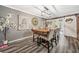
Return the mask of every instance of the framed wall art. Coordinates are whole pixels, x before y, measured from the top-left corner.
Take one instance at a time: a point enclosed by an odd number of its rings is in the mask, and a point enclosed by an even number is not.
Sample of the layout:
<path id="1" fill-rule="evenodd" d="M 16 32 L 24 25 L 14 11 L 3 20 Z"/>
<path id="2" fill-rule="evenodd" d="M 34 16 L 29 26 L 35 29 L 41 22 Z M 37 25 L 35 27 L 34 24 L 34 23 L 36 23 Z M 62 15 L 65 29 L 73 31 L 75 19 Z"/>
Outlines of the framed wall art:
<path id="1" fill-rule="evenodd" d="M 9 21 L 9 28 L 11 28 L 17 30 L 17 15 L 13 14 L 10 15 L 12 16 L 8 19 Z"/>
<path id="2" fill-rule="evenodd" d="M 0 31 L 3 31 L 5 26 L 4 27 L 6 20 L 5 18 L 0 16 Z"/>
<path id="3" fill-rule="evenodd" d="M 19 15 L 19 19 L 18 24 L 19 22 L 18 26 L 19 24 L 19 30 L 26 30 L 27 28 L 27 19 L 29 18 L 23 15 Z"/>

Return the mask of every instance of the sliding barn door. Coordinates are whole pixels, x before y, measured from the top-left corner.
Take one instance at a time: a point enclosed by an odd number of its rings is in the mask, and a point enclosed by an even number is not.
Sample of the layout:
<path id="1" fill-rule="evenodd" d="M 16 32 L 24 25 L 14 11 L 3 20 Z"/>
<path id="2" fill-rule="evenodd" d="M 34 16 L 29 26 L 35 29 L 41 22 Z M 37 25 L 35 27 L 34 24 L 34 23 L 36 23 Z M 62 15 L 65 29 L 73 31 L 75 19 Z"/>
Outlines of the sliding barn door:
<path id="1" fill-rule="evenodd" d="M 77 16 L 77 37 L 79 41 L 79 16 Z"/>

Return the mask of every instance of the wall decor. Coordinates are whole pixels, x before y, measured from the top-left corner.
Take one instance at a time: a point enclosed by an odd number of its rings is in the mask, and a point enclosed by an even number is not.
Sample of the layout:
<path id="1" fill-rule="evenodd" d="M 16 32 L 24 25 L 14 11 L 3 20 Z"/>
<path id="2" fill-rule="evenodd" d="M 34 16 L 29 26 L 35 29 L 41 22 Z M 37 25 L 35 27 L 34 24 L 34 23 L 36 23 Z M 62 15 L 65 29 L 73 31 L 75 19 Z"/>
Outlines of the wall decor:
<path id="1" fill-rule="evenodd" d="M 74 20 L 71 18 L 67 18 L 65 21 L 65 22 L 70 23 Z"/>
<path id="2" fill-rule="evenodd" d="M 32 24 L 36 26 L 37 24 L 38 26 L 38 20 L 35 16 L 33 19 L 32 17 Z"/>
<path id="3" fill-rule="evenodd" d="M 5 26 L 6 18 L 4 17 L 0 17 L 0 31 L 3 31 Z"/>
<path id="4" fill-rule="evenodd" d="M 10 14 L 8 19 L 9 21 L 9 28 L 11 28 L 17 30 L 17 15 L 13 14 Z"/>
<path id="5" fill-rule="evenodd" d="M 28 17 L 27 17 L 23 15 L 19 15 L 19 30 L 23 30 L 27 29 L 27 23 Z"/>
<path id="6" fill-rule="evenodd" d="M 10 22 L 10 23 L 9 27 L 15 29 L 17 29 L 17 24 L 16 26 L 15 22 Z"/>

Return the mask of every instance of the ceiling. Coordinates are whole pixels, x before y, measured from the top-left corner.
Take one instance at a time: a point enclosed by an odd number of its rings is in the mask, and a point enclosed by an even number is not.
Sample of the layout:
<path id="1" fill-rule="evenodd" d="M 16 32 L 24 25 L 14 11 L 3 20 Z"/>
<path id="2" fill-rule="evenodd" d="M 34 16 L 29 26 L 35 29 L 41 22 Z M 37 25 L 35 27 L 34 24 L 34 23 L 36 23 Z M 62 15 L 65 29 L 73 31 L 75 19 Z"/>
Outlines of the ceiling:
<path id="1" fill-rule="evenodd" d="M 20 11 L 34 15 L 45 19 L 50 19 L 62 16 L 69 15 L 77 13 L 79 13 L 79 5 L 6 5 L 4 6 L 9 7 Z"/>

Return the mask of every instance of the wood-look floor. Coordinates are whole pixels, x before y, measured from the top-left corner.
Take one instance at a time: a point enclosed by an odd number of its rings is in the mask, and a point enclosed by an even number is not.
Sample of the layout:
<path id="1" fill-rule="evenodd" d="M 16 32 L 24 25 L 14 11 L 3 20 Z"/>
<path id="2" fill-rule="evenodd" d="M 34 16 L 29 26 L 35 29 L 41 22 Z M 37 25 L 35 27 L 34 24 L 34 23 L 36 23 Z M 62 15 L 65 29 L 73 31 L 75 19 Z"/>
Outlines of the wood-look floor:
<path id="1" fill-rule="evenodd" d="M 1 49 L 0 48 L 0 52 L 7 53 L 47 53 L 47 49 L 45 47 L 41 46 L 37 46 L 36 42 L 33 42 L 32 38 L 28 38 L 30 39 L 25 39 L 25 40 L 13 43 L 9 44 L 9 47 Z M 54 47 L 51 51 L 51 53 L 78 53 L 79 51 L 79 41 L 76 39 L 75 38 L 66 36 L 64 40 L 60 43 L 61 39 L 60 39 L 58 44 L 57 47 L 54 43 Z"/>
<path id="2" fill-rule="evenodd" d="M 59 40 L 63 42 L 59 42 L 57 46 L 53 48 L 52 52 L 57 53 L 78 53 L 79 51 L 79 41 L 75 38 L 67 36 L 65 36 L 64 40 L 60 40 L 62 39 Z"/>

